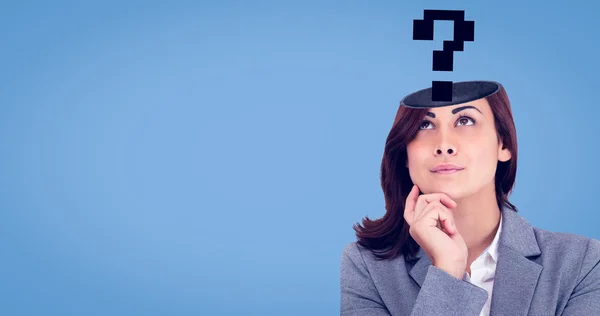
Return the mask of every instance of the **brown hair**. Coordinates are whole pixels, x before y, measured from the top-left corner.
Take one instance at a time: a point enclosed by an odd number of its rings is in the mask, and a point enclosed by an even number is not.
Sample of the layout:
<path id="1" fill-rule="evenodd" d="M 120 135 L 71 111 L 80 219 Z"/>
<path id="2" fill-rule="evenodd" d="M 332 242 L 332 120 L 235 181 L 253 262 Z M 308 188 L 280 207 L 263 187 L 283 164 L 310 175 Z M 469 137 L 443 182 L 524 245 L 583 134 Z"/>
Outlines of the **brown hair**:
<path id="1" fill-rule="evenodd" d="M 408 168 L 404 165 L 407 158 L 407 145 L 413 140 L 424 117 L 429 109 L 418 109 L 399 106 L 395 121 L 386 141 L 381 167 L 381 185 L 384 193 L 386 214 L 381 218 L 374 220 L 365 217 L 362 221 L 362 226 L 357 223 L 353 227 L 356 232 L 358 244 L 371 250 L 378 259 L 391 259 L 401 254 L 407 257 L 412 257 L 418 251 L 419 246 L 409 233 L 409 227 L 404 220 L 404 209 L 406 199 L 413 185 Z M 499 207 L 506 206 L 513 211 L 518 212 L 517 208 L 507 200 L 513 188 L 516 176 L 517 164 L 517 145 L 516 130 L 508 97 L 504 89 L 501 85 L 499 90 L 486 98 L 494 115 L 495 125 L 498 137 L 506 148 L 511 151 L 511 159 L 506 162 L 498 162 L 495 178 L 496 198 Z"/>

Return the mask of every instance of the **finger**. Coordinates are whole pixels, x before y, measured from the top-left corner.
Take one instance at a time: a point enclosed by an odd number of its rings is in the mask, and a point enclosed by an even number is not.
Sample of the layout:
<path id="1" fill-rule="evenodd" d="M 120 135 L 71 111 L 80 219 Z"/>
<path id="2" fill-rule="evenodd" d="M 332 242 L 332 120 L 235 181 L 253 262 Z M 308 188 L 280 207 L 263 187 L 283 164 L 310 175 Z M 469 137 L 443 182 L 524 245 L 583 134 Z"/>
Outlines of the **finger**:
<path id="1" fill-rule="evenodd" d="M 437 213 L 437 221 L 438 219 L 442 230 L 446 232 L 446 233 L 450 235 L 454 235 L 457 231 L 455 224 L 454 216 L 450 210 L 439 202 L 433 202 L 432 213 Z"/>
<path id="2" fill-rule="evenodd" d="M 416 221 L 426 216 L 431 212 L 434 211 L 439 208 L 441 208 L 442 209 L 446 207 L 438 201 L 434 201 L 430 202 L 425 202 L 423 203 L 427 203 L 420 211 L 419 216 L 414 218 Z M 437 215 L 436 218 L 437 220 Z"/>
<path id="3" fill-rule="evenodd" d="M 407 197 L 406 203 L 405 205 L 405 209 L 412 211 L 414 210 L 414 206 L 419 196 L 419 189 L 417 185 L 415 183 L 412 188 Z"/>
<path id="4" fill-rule="evenodd" d="M 452 214 L 449 210 L 446 209 L 446 210 L 439 213 L 439 216 L 441 224 L 442 229 L 448 233 L 451 237 L 457 233 L 457 230 L 454 218 Z"/>
<path id="5" fill-rule="evenodd" d="M 419 189 L 417 185 L 413 185 L 413 186 L 407 197 L 405 204 L 404 213 L 404 217 L 406 222 L 411 226 L 414 221 L 414 214 L 415 205 L 419 195 Z"/>
<path id="6" fill-rule="evenodd" d="M 421 218 L 425 210 L 429 203 L 427 200 L 427 195 L 420 195 L 418 198 L 414 208 L 414 220 L 417 221 Z M 435 201 L 434 199 L 432 202 Z"/>
<path id="7" fill-rule="evenodd" d="M 434 193 L 430 194 L 427 194 L 423 195 L 422 194 L 423 198 L 427 200 L 427 202 L 440 201 L 445 206 L 449 208 L 453 208 L 457 206 L 457 203 L 453 200 L 446 194 L 442 193 Z"/>
<path id="8" fill-rule="evenodd" d="M 415 213 L 414 218 L 417 219 L 421 217 L 423 213 L 423 211 L 427 206 L 429 204 L 433 202 L 438 202 L 442 200 L 443 198 L 447 203 L 449 198 L 451 202 L 454 202 L 446 195 L 442 193 L 434 193 L 432 194 L 424 194 L 419 196 L 417 202 L 415 206 Z"/>
<path id="9" fill-rule="evenodd" d="M 415 204 L 414 210 L 414 214 L 411 219 L 413 222 L 419 219 L 422 215 L 425 208 L 429 203 L 434 202 L 441 202 L 447 207 L 451 208 L 456 207 L 456 203 L 447 195 L 443 193 L 434 193 L 428 194 L 419 195 Z"/>
<path id="10" fill-rule="evenodd" d="M 452 212 L 439 201 L 435 201 L 428 204 L 422 214 L 426 217 L 427 226 L 435 226 L 449 234 L 454 234 L 456 230 L 454 222 L 454 218 Z"/>

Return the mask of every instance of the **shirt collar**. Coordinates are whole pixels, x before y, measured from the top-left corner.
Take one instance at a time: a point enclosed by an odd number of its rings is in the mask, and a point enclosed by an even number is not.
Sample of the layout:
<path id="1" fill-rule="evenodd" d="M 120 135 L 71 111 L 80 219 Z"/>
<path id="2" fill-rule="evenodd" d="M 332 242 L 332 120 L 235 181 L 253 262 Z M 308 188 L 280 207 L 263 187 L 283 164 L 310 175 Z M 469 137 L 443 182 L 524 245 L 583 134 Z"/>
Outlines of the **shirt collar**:
<path id="1" fill-rule="evenodd" d="M 502 216 L 502 212 L 500 212 L 500 222 L 495 236 L 492 242 L 488 248 L 486 250 L 490 255 L 494 261 L 495 262 L 497 262 L 498 256 L 498 243 L 499 241 L 502 228 L 503 217 Z"/>

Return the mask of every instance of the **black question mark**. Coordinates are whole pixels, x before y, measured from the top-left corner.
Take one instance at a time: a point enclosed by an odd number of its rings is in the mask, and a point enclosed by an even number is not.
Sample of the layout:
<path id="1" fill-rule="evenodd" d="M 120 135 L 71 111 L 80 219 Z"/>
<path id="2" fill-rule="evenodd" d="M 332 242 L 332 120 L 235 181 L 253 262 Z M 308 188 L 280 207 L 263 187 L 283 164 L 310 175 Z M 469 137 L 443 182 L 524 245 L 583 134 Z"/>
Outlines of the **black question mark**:
<path id="1" fill-rule="evenodd" d="M 433 50 L 433 71 L 453 71 L 453 51 L 464 51 L 464 41 L 474 41 L 474 21 L 465 21 L 465 17 L 464 10 L 424 10 L 424 20 L 414 20 L 413 29 L 413 40 L 434 40 L 434 21 L 439 20 L 454 21 L 454 37 L 453 41 L 443 41 L 443 51 Z M 452 81 L 432 81 L 432 101 L 452 101 Z"/>

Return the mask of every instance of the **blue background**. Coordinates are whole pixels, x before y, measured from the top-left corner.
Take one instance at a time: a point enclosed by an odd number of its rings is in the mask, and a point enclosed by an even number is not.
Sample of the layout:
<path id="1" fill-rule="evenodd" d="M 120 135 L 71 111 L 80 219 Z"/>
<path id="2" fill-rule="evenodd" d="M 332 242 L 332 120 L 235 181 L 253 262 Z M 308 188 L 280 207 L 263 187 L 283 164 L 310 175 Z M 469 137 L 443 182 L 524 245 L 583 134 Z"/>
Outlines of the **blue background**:
<path id="1" fill-rule="evenodd" d="M 539 228 L 600 238 L 598 201 L 598 93 L 600 4 L 592 1 L 544 2 L 425 1 L 409 5 L 407 1 L 222 1 L 210 5 L 191 2 L 42 2 L 2 3 L 0 12 L 0 315 L 339 315 L 339 261 L 344 246 L 355 239 L 352 225 L 368 214 L 372 219 L 384 215 L 384 201 L 378 177 L 384 144 L 401 98 L 438 80 L 495 80 L 504 84 L 513 105 L 519 140 L 519 163 L 516 189 L 511 199 L 520 209 L 520 214 Z M 423 9 L 466 9 L 466 19 L 475 21 L 475 41 L 465 43 L 465 51 L 454 53 L 454 72 L 432 72 L 432 50 L 442 48 L 442 41 L 452 39 L 452 23 L 435 22 L 435 41 L 412 41 L 412 19 L 423 19 Z"/>

